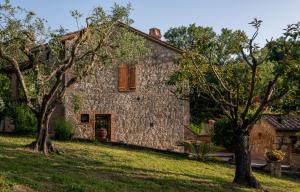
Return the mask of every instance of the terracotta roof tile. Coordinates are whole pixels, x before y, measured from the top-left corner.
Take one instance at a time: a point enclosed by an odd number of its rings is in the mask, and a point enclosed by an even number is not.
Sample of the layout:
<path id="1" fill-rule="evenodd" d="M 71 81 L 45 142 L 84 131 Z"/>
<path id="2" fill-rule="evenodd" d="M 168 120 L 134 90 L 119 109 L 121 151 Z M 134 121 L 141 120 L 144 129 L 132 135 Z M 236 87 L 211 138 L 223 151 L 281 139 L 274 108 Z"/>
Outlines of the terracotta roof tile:
<path id="1" fill-rule="evenodd" d="M 295 114 L 279 115 L 275 115 L 267 114 L 269 115 L 265 115 L 261 118 L 263 119 L 270 123 L 272 125 L 273 125 L 276 130 L 281 131 L 300 131 L 300 114 Z"/>

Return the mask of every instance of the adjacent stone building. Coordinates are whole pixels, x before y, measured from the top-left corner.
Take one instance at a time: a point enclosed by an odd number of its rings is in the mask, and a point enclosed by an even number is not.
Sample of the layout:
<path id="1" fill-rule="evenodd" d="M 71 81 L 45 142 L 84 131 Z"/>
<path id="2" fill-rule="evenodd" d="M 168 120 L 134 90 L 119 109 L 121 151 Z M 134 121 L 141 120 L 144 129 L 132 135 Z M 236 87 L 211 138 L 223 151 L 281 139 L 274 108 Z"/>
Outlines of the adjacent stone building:
<path id="1" fill-rule="evenodd" d="M 145 38 L 145 46 L 149 48 L 150 54 L 146 55 L 138 60 L 127 63 L 118 63 L 96 70 L 95 74 L 72 86 L 66 93 L 64 104 L 58 107 L 52 118 L 52 122 L 59 116 L 63 116 L 74 124 L 75 130 L 75 138 L 88 139 L 98 139 L 100 135 L 99 129 L 104 127 L 107 131 L 107 140 L 113 142 L 117 142 L 141 146 L 158 149 L 176 151 L 183 151 L 182 147 L 177 146 L 178 142 L 184 141 L 185 127 L 189 125 L 189 101 L 179 100 L 172 92 L 173 87 L 166 84 L 170 74 L 177 68 L 173 60 L 180 55 L 182 51 L 162 41 L 159 29 L 154 28 L 150 29 L 150 33 L 146 34 L 133 28 L 129 28 L 132 32 Z M 74 96 L 79 97 L 82 102 L 82 105 L 79 111 L 74 111 L 73 102 Z"/>
<path id="2" fill-rule="evenodd" d="M 264 115 L 254 126 L 250 133 L 250 147 L 251 151 L 252 159 L 265 160 L 265 153 L 270 150 L 275 149 L 280 149 L 286 153 L 286 157 L 283 163 L 290 165 L 294 167 L 300 168 L 300 164 L 297 162 L 297 158 L 299 162 L 300 156 L 294 153 L 294 147 L 297 141 L 296 134 L 300 129 L 300 114 L 289 114 L 287 115 Z"/>

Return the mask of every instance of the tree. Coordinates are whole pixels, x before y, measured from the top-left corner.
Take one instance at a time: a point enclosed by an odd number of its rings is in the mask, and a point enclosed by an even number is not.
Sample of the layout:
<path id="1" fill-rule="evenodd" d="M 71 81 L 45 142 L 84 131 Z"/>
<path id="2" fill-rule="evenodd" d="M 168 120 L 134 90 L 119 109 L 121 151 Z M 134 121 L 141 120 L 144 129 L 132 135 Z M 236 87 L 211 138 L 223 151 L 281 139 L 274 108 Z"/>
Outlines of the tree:
<path id="1" fill-rule="evenodd" d="M 2 98 L 0 96 L 0 114 L 4 111 L 5 105 L 5 104 Z"/>
<path id="2" fill-rule="evenodd" d="M 8 78 L 4 75 L 1 75 L 0 73 L 0 123 L 1 123 L 4 117 L 7 113 L 8 111 L 8 106 L 11 102 L 10 86 Z"/>
<path id="3" fill-rule="evenodd" d="M 45 154 L 52 152 L 57 152 L 48 135 L 49 126 L 48 128 L 49 119 L 55 108 L 57 103 L 61 102 L 66 90 L 75 83 L 93 73 L 94 69 L 122 59 L 122 61 L 133 60 L 146 50 L 142 38 L 137 36 L 128 30 L 128 25 L 132 23 L 128 16 L 130 9 L 130 5 L 126 7 L 115 5 L 109 14 L 100 7 L 96 7 L 88 17 L 82 22 L 81 18 L 82 14 L 77 11 L 72 11 L 71 15 L 75 18 L 78 28 L 77 32 L 66 34 L 66 30 L 62 27 L 57 30 L 53 30 L 47 26 L 46 21 L 37 17 L 33 12 L 25 10 L 21 8 L 11 6 L 10 2 L 7 0 L 0 7 L 0 52 L 1 66 L 0 68 L 2 72 L 14 72 L 18 79 L 25 103 L 36 116 L 38 123 L 38 132 L 36 140 L 32 144 L 28 145 L 31 149 L 41 151 Z"/>
<path id="4" fill-rule="evenodd" d="M 212 138 L 213 143 L 218 146 L 222 146 L 226 148 L 227 150 L 232 151 L 233 151 L 234 147 L 233 148 L 234 141 L 233 143 L 234 139 L 233 137 L 234 133 L 233 126 L 231 125 L 231 121 L 226 118 L 221 118 L 223 119 L 218 119 L 214 125 L 213 131 Z"/>
<path id="5" fill-rule="evenodd" d="M 205 27 L 197 26 L 194 24 L 192 24 L 187 27 L 183 26 L 176 28 L 172 28 L 164 34 L 165 39 L 171 44 L 181 49 L 200 52 L 201 50 L 205 50 L 209 45 L 215 36 L 216 34 L 211 27 Z M 189 99 L 190 104 L 191 122 L 195 124 L 201 124 L 201 122 L 205 122 L 209 119 L 218 117 L 222 112 L 214 101 L 206 97 L 206 102 L 202 102 L 204 98 L 199 97 L 198 90 L 191 86 L 188 95 L 181 94 L 182 99 Z"/>
<path id="6" fill-rule="evenodd" d="M 282 37 L 275 41 L 271 40 L 262 49 L 255 43 L 262 21 L 256 19 L 250 23 L 255 29 L 254 33 L 249 39 L 243 31 L 235 31 L 223 29 L 220 35 L 214 35 L 205 37 L 201 36 L 192 41 L 194 43 L 204 44 L 191 50 L 186 50 L 182 57 L 178 62 L 180 69 L 171 76 L 169 83 L 178 86 L 178 92 L 188 94 L 190 90 L 196 90 L 199 96 L 205 99 L 212 100 L 219 106 L 223 114 L 230 122 L 233 127 L 234 133 L 234 147 L 236 166 L 234 182 L 240 184 L 256 188 L 261 188 L 261 186 L 252 173 L 251 166 L 251 159 L 249 147 L 249 134 L 253 126 L 265 111 L 277 106 L 285 96 L 293 97 L 299 79 L 300 61 L 299 63 L 300 54 L 299 39 L 300 29 L 299 24 L 293 24 L 288 26 Z"/>
<path id="7" fill-rule="evenodd" d="M 282 98 L 281 97 L 281 102 L 276 106 L 272 107 L 272 111 L 279 113 L 288 113 L 291 111 L 295 111 L 300 112 L 300 77 L 297 85 L 292 93 Z"/>

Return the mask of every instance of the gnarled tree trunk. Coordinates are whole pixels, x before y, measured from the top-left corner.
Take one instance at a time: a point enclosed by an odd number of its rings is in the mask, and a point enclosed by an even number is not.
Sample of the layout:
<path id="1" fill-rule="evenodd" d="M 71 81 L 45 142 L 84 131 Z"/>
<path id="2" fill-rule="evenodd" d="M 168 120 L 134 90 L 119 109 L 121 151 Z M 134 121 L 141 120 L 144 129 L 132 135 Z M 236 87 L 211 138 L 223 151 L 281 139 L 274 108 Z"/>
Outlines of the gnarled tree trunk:
<path id="1" fill-rule="evenodd" d="M 249 142 L 249 134 L 240 132 L 242 133 L 236 133 L 235 138 L 234 136 L 235 144 L 235 162 L 236 166 L 235 173 L 234 183 L 247 186 L 250 187 L 260 189 L 261 187 L 260 183 L 258 182 L 252 172 L 251 163 L 251 158 Z"/>
<path id="2" fill-rule="evenodd" d="M 47 155 L 52 152 L 59 153 L 59 150 L 55 148 L 49 136 L 49 121 L 53 111 L 54 111 L 54 108 L 52 108 L 49 113 L 45 113 L 42 115 L 37 115 L 38 123 L 38 133 L 35 141 L 28 145 L 26 146 L 32 150 L 42 152 L 46 155 Z"/>

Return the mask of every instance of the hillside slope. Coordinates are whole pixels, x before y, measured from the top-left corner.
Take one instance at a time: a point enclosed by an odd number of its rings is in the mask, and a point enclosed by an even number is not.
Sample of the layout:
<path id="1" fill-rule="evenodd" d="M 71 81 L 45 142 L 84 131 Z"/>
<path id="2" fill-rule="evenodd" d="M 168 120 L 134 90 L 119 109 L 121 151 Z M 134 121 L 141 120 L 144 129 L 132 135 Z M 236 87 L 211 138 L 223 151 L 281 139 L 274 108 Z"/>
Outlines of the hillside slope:
<path id="1" fill-rule="evenodd" d="M 51 155 L 48 157 L 25 150 L 23 146 L 31 142 L 31 138 L 0 136 L 0 191 L 75 191 L 119 191 L 131 192 L 140 191 L 159 191 L 170 192 L 206 191 L 210 192 L 215 191 L 221 192 L 238 191 L 250 191 L 252 190 L 237 187 L 231 184 L 234 174 L 234 168 L 222 164 L 197 162 L 173 155 L 169 155 L 148 151 L 140 151 L 128 149 L 121 147 L 114 147 L 101 144 L 93 143 L 55 142 L 56 145 L 65 151 L 62 155 Z M 288 179 L 276 179 L 266 175 L 256 173 L 256 175 L 266 189 L 273 192 L 300 192 L 300 181 Z"/>

